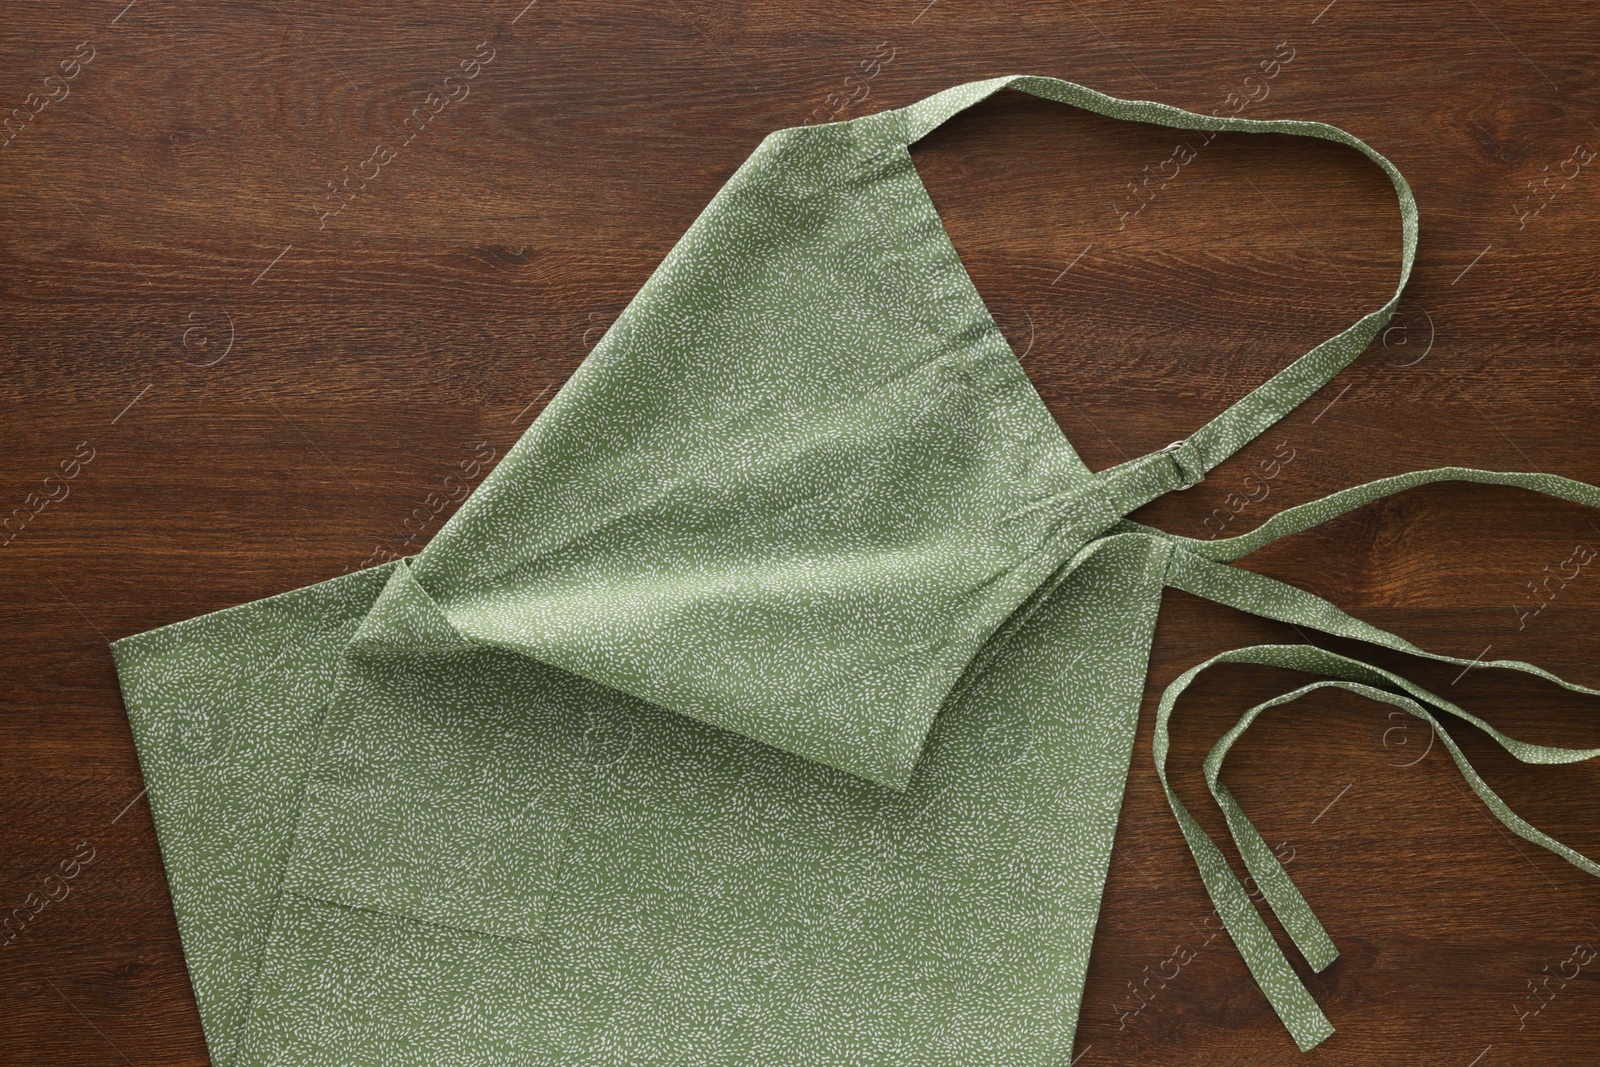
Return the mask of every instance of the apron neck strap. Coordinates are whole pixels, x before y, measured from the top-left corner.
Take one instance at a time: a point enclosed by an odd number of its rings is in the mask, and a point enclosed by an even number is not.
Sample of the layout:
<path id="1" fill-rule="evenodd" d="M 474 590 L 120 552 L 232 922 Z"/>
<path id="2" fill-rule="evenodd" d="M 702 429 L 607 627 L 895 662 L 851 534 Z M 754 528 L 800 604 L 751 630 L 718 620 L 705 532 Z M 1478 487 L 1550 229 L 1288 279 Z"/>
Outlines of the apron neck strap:
<path id="1" fill-rule="evenodd" d="M 1185 130 L 1216 132 L 1277 133 L 1317 138 L 1355 148 L 1381 168 L 1395 189 L 1401 216 L 1401 264 L 1395 289 L 1387 301 L 1339 333 L 1329 337 L 1187 437 L 1162 450 L 1100 472 L 1125 514 L 1164 493 L 1189 487 L 1316 392 L 1363 351 L 1392 316 L 1413 267 L 1418 237 L 1416 200 L 1402 175 L 1386 158 L 1347 131 L 1316 121 L 1260 120 L 1204 115 L 1157 102 L 1119 99 L 1065 80 L 1042 76 L 1011 75 L 956 85 L 883 116 L 898 143 L 909 146 L 961 111 L 1008 87 L 1109 117 Z"/>

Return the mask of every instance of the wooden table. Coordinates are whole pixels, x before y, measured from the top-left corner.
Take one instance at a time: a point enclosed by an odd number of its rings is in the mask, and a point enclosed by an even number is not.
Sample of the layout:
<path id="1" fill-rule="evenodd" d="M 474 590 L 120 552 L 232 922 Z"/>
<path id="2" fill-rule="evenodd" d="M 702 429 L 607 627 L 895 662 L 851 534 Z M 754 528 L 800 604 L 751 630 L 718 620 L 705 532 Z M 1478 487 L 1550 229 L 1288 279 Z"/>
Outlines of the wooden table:
<path id="1" fill-rule="evenodd" d="M 1200 537 L 1246 530 L 1280 508 L 1383 475 L 1448 464 L 1553 472 L 1597 483 L 1600 183 L 1596 97 L 1600 12 L 1547 3 L 1465 2 L 1128 5 L 1093 3 L 562 3 L 471 5 L 97 3 L 17 6 L 0 31 L 4 185 L 3 505 L 32 515 L 0 552 L 2 905 L 19 907 L 63 861 L 78 872 L 0 953 L 0 1061 L 9 1064 L 203 1064 L 207 1058 L 106 641 L 415 551 L 446 517 L 429 499 L 463 458 L 504 454 L 734 168 L 769 130 L 900 105 L 959 81 L 1011 72 L 1050 74 L 1199 111 L 1326 120 L 1361 136 L 1404 170 L 1422 207 L 1422 247 L 1399 319 L 1333 384 L 1193 490 L 1164 498 L 1139 518 Z M 1078 1064 L 1592 1064 L 1600 1061 L 1600 882 L 1494 824 L 1427 730 L 1352 697 L 1324 694 L 1273 714 L 1236 749 L 1229 779 L 1326 923 L 1343 957 L 1310 983 L 1339 1032 L 1309 1059 L 1297 1053 L 1217 923 L 1153 774 L 1148 737 L 1156 696 L 1182 669 L 1240 643 L 1304 640 L 1296 631 L 1170 592 L 1162 611 L 1139 740 L 1078 1031 Z M 1062 427 L 1096 469 L 1178 439 L 1296 355 L 1383 300 L 1397 269 L 1398 228 L 1392 192 L 1354 151 L 1275 137 L 1224 136 L 1186 160 L 1181 138 L 1005 92 L 926 138 L 914 155 L 962 256 Z M 1600 517 L 1520 491 L 1441 486 L 1408 493 L 1262 551 L 1249 566 L 1298 583 L 1429 648 L 1468 657 L 1519 657 L 1595 685 L 1600 565 L 1528 592 L 1600 538 Z M 1512 735 L 1572 746 L 1600 744 L 1593 705 L 1542 684 L 1359 650 L 1479 710 Z M 1459 743 L 1516 811 L 1577 849 L 1600 856 L 1600 768 L 1523 768 L 1474 732 Z M 1277 671 L 1217 670 L 1179 706 L 1174 760 L 1179 790 L 1215 834 L 1223 828 L 1198 774 L 1203 752 L 1239 711 L 1293 680 Z M 472 79 L 443 82 L 466 59 Z"/>

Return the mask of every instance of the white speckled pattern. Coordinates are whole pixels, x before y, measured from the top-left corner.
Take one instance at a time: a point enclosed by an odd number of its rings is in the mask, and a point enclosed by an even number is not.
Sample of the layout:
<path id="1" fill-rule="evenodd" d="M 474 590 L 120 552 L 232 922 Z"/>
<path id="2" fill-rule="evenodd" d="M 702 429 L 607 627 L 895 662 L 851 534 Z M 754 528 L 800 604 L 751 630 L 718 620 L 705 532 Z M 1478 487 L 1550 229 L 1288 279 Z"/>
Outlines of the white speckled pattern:
<path id="1" fill-rule="evenodd" d="M 723 188 L 520 442 L 419 556 L 121 640 L 113 645 L 211 1054 L 218 1065 L 735 1064 L 1066 1064 L 1134 735 L 1155 618 L 1165 584 L 1335 632 L 1363 624 L 1229 566 L 1221 550 L 1124 521 L 1135 507 L 1201 477 L 1359 355 L 1393 309 L 1416 251 L 1416 208 L 1400 173 L 1363 143 L 1323 123 L 1220 119 L 1103 95 L 1053 78 L 1009 77 L 957 86 L 904 109 L 769 136 Z M 1386 170 L 1401 203 L 1401 271 L 1394 297 L 1248 395 L 1177 448 L 1092 474 L 1063 437 L 971 284 L 905 149 L 951 114 L 1007 86 L 1122 118 L 1187 128 L 1304 134 L 1354 146 Z M 1332 1032 L 1215 848 L 1168 791 L 1208 885 L 1252 970 L 1303 1049 Z M 1212 779 L 1253 870 L 1308 958 L 1333 951 L 1291 882 L 1252 850 L 1248 823 L 1214 775 Z M 1387 694 L 1404 681 L 1318 660 L 1323 671 Z M 1267 535 L 1335 515 L 1352 497 L 1316 504 Z M 1592 488 L 1489 477 L 1596 502 Z M 1309 662 L 1316 652 L 1242 651 L 1259 663 Z M 1163 701 L 1157 765 L 1165 758 L 1165 719 L 1190 673 Z"/>

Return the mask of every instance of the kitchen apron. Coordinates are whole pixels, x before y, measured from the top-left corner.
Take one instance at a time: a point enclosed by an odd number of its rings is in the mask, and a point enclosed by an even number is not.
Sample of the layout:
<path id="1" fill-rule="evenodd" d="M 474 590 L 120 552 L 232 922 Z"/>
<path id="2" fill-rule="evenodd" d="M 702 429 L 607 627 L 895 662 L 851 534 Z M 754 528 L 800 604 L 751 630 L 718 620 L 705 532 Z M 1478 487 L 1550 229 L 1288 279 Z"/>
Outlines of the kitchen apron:
<path id="1" fill-rule="evenodd" d="M 1307 398 L 1364 349 L 1394 310 L 1417 247 L 1416 205 L 1399 171 L 1358 139 L 1323 123 L 1209 117 L 1041 77 L 1012 76 L 960 85 L 898 110 L 771 134 L 726 183 L 522 439 L 419 555 L 127 638 L 113 645 L 208 1045 L 220 1067 L 297 1064 L 1066 1064 L 1124 787 L 1159 601 L 1167 585 L 1270 618 L 1429 656 L 1302 591 L 1230 565 L 1255 547 L 1411 485 L 1451 478 L 1513 485 L 1600 506 L 1600 490 L 1556 477 L 1449 469 L 1389 479 L 1283 512 L 1249 535 L 1207 542 L 1171 536 L 1124 518 L 1163 493 L 1186 488 Z M 1095 473 L 1064 438 L 972 284 L 914 167 L 907 147 L 953 114 L 1006 87 L 1114 117 L 1189 130 L 1285 133 L 1351 145 L 1385 171 L 1401 205 L 1401 266 L 1394 296 L 1171 447 Z M 1523 744 L 1396 675 L 1310 646 L 1264 646 L 1215 658 L 1301 670 L 1323 678 L 1246 713 L 1204 767 L 1246 865 L 1308 964 L 1326 967 L 1334 946 L 1219 777 L 1226 749 L 1256 716 L 1319 686 L 1341 686 L 1426 719 L 1453 714 L 1484 728 L 1521 760 L 1553 763 L 1597 754 Z M 1302 1049 L 1332 1032 L 1225 859 L 1168 788 L 1168 796 L 1230 935 Z M 1505 824 L 1592 872 L 1600 869 L 1516 818 L 1440 734 L 1472 786 Z M 1178 679 L 1161 700 L 1155 755 L 1163 777 L 1173 702 L 1204 663 Z"/>

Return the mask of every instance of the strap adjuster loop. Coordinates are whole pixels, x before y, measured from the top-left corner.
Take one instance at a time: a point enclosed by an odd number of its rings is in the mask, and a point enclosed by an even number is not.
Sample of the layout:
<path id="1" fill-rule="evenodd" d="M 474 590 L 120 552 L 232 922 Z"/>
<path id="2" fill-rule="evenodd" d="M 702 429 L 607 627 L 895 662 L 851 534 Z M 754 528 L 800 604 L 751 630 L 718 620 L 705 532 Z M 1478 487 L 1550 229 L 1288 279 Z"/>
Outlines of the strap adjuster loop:
<path id="1" fill-rule="evenodd" d="M 1176 487 L 1173 491 L 1184 491 L 1201 482 L 1205 476 L 1205 469 L 1196 462 L 1188 461 L 1191 457 L 1180 455 L 1180 450 L 1188 447 L 1197 453 L 1198 449 L 1193 446 L 1189 439 L 1179 439 L 1160 449 L 1157 454 L 1168 455 L 1184 480 L 1183 484 Z"/>

